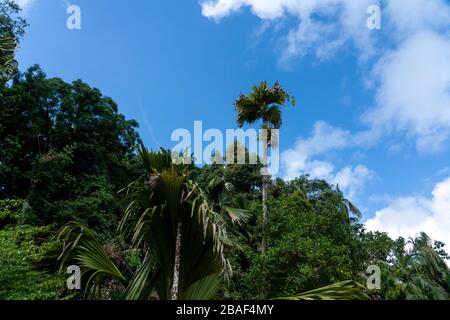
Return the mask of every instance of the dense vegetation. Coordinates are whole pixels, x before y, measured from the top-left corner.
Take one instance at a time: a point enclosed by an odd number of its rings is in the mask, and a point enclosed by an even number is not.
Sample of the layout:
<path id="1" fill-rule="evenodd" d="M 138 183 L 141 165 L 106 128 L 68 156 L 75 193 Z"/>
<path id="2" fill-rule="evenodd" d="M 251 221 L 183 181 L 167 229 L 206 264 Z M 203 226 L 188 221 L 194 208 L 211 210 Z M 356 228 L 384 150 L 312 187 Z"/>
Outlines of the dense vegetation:
<path id="1" fill-rule="evenodd" d="M 27 222 L 42 225 L 53 223 L 61 224 L 74 219 L 89 224 L 95 225 L 97 229 L 109 234 L 123 210 L 120 201 L 116 195 L 118 189 L 128 183 L 134 169 L 133 164 L 132 146 L 136 143 L 137 135 L 134 129 L 138 124 L 134 121 L 128 121 L 118 112 L 116 104 L 109 98 L 103 97 L 99 90 L 94 89 L 79 80 L 69 84 L 65 83 L 60 79 L 47 79 L 39 67 L 35 66 L 15 78 L 11 86 L 0 88 L 0 108 L 2 109 L 0 134 L 3 138 L 0 142 L 0 198 L 25 198 L 33 209 L 33 215 L 27 216 Z"/>
<path id="2" fill-rule="evenodd" d="M 0 3 L 0 76 L 0 236 L 0 299 L 262 299 L 284 297 L 299 299 L 353 298 L 358 299 L 450 299 L 450 271 L 445 262 L 447 257 L 443 243 L 431 241 L 424 233 L 416 239 L 391 239 L 387 234 L 366 232 L 360 223 L 361 213 L 336 186 L 304 176 L 288 182 L 262 175 L 266 163 L 263 158 L 259 165 L 214 164 L 197 167 L 189 164 L 173 165 L 171 152 L 147 150 L 140 142 L 137 122 L 123 117 L 113 100 L 80 80 L 69 83 L 57 78 L 48 78 L 38 65 L 16 75 L 14 49 L 23 34 L 26 22 L 17 16 L 19 8 L 10 1 Z M 260 122 L 263 128 L 279 128 L 281 124 L 281 107 L 293 99 L 277 83 L 272 87 L 263 82 L 247 95 L 240 95 L 235 105 L 238 126 Z M 83 273 L 81 291 L 68 291 L 65 286 L 65 267 L 72 264 L 80 266 Z M 368 265 L 378 265 L 382 271 L 381 290 L 365 290 Z M 276 143 L 276 137 L 269 137 L 265 142 L 266 150 Z"/>

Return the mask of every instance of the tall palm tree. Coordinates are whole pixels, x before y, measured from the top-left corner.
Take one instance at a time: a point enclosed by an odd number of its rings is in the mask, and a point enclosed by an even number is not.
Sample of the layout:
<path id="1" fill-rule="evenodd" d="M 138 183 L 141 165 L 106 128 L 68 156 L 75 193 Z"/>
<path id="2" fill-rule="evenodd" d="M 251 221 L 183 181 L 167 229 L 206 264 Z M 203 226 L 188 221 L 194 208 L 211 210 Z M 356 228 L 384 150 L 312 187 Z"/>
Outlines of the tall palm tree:
<path id="1" fill-rule="evenodd" d="M 126 268 L 113 262 L 105 250 L 87 229 L 75 223 L 66 226 L 59 235 L 65 242 L 63 254 L 60 256 L 61 266 L 71 263 L 78 265 L 82 269 L 83 279 L 88 279 L 85 288 L 87 293 L 95 293 L 107 279 L 115 279 L 126 287 L 125 299 L 148 299 L 156 294 L 161 299 L 208 299 L 214 294 L 221 278 L 229 269 L 229 264 L 223 254 L 224 243 L 228 240 L 223 217 L 211 208 L 205 195 L 199 187 L 188 178 L 186 165 L 174 165 L 169 151 L 152 152 L 141 146 L 138 156 L 146 172 L 126 188 L 130 203 L 119 226 L 121 232 L 133 248 L 139 252 L 142 260 L 141 267 L 133 273 L 126 273 Z"/>
<path id="2" fill-rule="evenodd" d="M 14 76 L 17 71 L 17 63 L 14 58 L 14 53 L 17 46 L 17 40 L 13 37 L 0 37 L 0 82 L 4 82 L 9 80 L 10 78 Z"/>
<path id="3" fill-rule="evenodd" d="M 251 124 L 261 121 L 261 128 L 268 130 L 267 137 L 262 137 L 263 143 L 263 170 L 262 195 L 263 217 L 263 237 L 262 250 L 265 254 L 266 246 L 264 234 L 267 223 L 268 210 L 267 205 L 267 187 L 269 180 L 269 175 L 267 169 L 267 160 L 268 148 L 275 145 L 279 139 L 271 136 L 271 129 L 280 129 L 282 122 L 282 118 L 281 107 L 290 101 L 295 105 L 295 99 L 288 94 L 277 81 L 271 88 L 266 81 L 262 81 L 258 86 L 253 86 L 250 94 L 246 96 L 242 94 L 235 102 L 235 108 L 237 115 L 237 123 L 240 128 L 247 124 Z"/>

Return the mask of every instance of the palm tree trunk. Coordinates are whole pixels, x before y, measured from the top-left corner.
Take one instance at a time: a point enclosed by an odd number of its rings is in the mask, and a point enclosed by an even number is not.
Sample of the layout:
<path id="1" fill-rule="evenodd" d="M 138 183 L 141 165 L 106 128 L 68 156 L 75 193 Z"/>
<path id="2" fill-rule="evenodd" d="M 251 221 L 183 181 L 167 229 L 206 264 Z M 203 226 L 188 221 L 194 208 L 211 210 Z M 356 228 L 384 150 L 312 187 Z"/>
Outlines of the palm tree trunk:
<path id="1" fill-rule="evenodd" d="M 180 271 L 181 255 L 181 251 L 182 229 L 182 224 L 181 217 L 177 225 L 177 234 L 176 238 L 175 255 L 174 267 L 173 278 L 173 282 L 171 292 L 171 300 L 178 300 L 179 294 L 179 281 Z"/>
<path id="2" fill-rule="evenodd" d="M 262 253 L 265 254 L 266 252 L 266 229 L 268 217 L 267 198 L 267 173 L 268 175 L 267 168 L 267 161 L 268 145 L 266 141 L 263 146 L 263 167 L 262 188 L 262 198 L 263 216 L 262 237 Z"/>

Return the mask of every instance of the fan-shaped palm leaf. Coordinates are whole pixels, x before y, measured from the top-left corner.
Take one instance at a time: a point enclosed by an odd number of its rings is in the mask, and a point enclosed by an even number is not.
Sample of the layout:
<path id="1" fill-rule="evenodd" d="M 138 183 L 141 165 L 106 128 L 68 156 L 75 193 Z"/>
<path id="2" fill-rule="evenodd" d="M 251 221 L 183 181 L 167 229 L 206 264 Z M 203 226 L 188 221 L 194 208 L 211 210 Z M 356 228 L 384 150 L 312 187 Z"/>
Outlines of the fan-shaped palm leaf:
<path id="1" fill-rule="evenodd" d="M 223 272 L 229 264 L 224 257 L 223 252 L 224 241 L 228 238 L 222 222 L 211 207 L 198 186 L 187 178 L 185 165 L 173 165 L 169 151 L 152 152 L 141 146 L 137 153 L 146 173 L 124 189 L 130 201 L 118 228 L 126 240 L 130 240 L 130 245 L 142 253 L 143 260 L 141 266 L 128 282 L 118 268 L 112 262 L 101 246 L 85 228 L 76 224 L 77 229 L 69 225 L 60 233 L 65 241 L 64 251 L 61 258 L 62 265 L 69 260 L 77 262 L 82 265 L 85 274 L 89 274 L 88 291 L 98 288 L 107 277 L 113 277 L 121 281 L 127 288 L 125 294 L 125 299 L 147 299 L 156 295 L 161 299 L 181 298 L 186 299 L 203 299 L 210 298 L 217 288 L 218 280 L 223 276 Z"/>
<path id="2" fill-rule="evenodd" d="M 126 285 L 127 281 L 116 265 L 112 261 L 100 243 L 96 240 L 91 231 L 80 224 L 76 222 L 71 222 L 61 229 L 59 233 L 58 238 L 64 241 L 63 251 L 58 259 L 60 262 L 60 272 L 67 263 L 75 264 L 80 267 L 84 279 L 88 279 L 84 285 L 86 294 L 92 293 L 99 289 L 102 279 L 106 276 L 117 279 Z"/>

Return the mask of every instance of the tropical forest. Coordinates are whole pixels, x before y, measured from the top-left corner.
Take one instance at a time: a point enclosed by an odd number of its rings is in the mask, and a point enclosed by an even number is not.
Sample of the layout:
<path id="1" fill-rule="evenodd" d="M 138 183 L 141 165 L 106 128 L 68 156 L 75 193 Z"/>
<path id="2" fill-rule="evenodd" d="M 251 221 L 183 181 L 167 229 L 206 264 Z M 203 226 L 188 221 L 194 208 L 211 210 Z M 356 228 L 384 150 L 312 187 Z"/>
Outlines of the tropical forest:
<path id="1" fill-rule="evenodd" d="M 32 37 L 33 20 L 27 21 L 34 9 L 25 9 L 24 1 L 0 0 L 0 300 L 450 300 L 450 276 L 448 246 L 425 228 L 419 232 L 397 236 L 384 230 L 374 230 L 366 226 L 366 209 L 340 180 L 327 178 L 304 170 L 293 176 L 268 173 L 267 157 L 279 146 L 277 133 L 257 137 L 264 150 L 256 156 L 248 145 L 235 140 L 225 146 L 228 154 L 236 155 L 240 151 L 247 160 L 255 156 L 255 163 L 228 162 L 222 152 L 212 153 L 213 160 L 200 165 L 192 160 L 195 156 L 173 152 L 171 144 L 157 145 L 148 137 L 146 120 L 130 116 L 116 100 L 110 89 L 104 94 L 95 79 L 92 85 L 81 79 L 55 75 L 55 68 L 47 76 L 47 62 L 22 65 L 20 51 L 30 47 L 26 42 L 28 31 Z M 299 126 L 292 126 L 289 117 L 294 114 L 300 117 L 316 106 L 302 99 L 301 86 L 285 86 L 283 80 L 259 77 L 241 86 L 226 103 L 228 107 L 217 107 L 209 100 L 213 113 L 234 119 L 233 127 L 274 132 L 295 132 Z M 183 114 L 175 115 L 161 106 L 152 110 L 159 118 L 189 127 L 192 122 L 182 122 Z M 189 93 L 175 85 L 165 99 Z M 211 3 L 202 10 L 212 15 L 218 7 Z M 114 41 L 119 48 L 122 40 L 119 35 Z M 129 54 L 122 47 L 124 59 L 125 64 Z M 206 89 L 216 95 L 219 89 Z M 120 82 L 135 81 L 124 77 Z M 196 105 L 187 105 L 187 112 Z"/>

